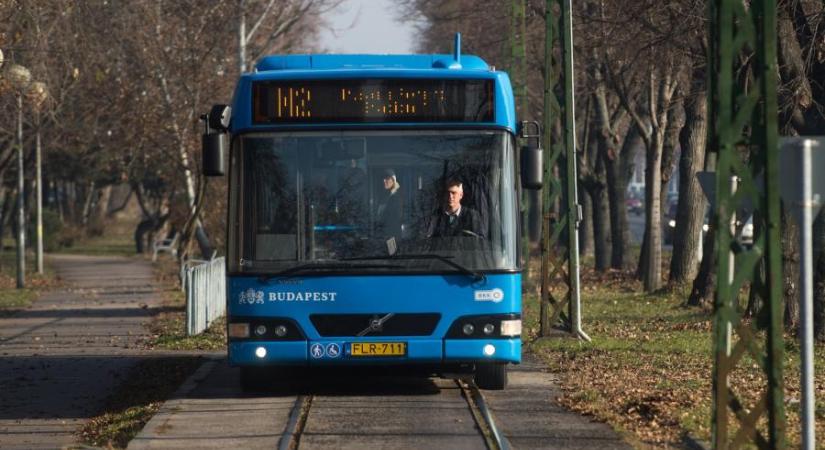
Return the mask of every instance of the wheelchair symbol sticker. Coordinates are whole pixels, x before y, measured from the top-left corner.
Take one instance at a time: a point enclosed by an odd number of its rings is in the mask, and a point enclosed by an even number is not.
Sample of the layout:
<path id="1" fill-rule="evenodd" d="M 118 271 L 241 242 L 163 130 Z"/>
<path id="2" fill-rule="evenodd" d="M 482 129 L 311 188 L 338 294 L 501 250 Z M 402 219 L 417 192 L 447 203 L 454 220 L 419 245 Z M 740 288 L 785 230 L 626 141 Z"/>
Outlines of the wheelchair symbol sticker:
<path id="1" fill-rule="evenodd" d="M 320 344 L 316 343 L 311 346 L 310 351 L 311 354 L 313 358 L 318 359 L 322 358 L 324 355 L 324 348 L 322 344 Z"/>
<path id="2" fill-rule="evenodd" d="M 331 343 L 326 346 L 326 354 L 331 358 L 337 358 L 340 354 L 340 349 L 339 345 L 335 343 Z"/>

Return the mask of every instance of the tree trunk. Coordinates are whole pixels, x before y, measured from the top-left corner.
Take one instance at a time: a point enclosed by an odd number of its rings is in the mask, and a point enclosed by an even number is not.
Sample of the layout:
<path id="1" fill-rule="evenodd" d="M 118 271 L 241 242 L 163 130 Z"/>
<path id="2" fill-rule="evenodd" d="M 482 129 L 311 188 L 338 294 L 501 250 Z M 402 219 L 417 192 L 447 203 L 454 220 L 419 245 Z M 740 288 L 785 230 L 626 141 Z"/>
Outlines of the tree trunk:
<path id="1" fill-rule="evenodd" d="M 2 239 L 5 234 L 5 227 L 11 212 L 11 207 L 14 202 L 12 200 L 16 191 L 12 189 L 8 188 L 3 188 L 3 197 L 2 209 L 0 213 L 0 251 L 2 251 Z"/>
<path id="2" fill-rule="evenodd" d="M 799 324 L 799 299 L 800 295 L 799 282 L 800 273 L 799 266 L 800 262 L 799 241 L 799 228 L 795 220 L 783 203 L 781 215 L 781 236 L 783 267 L 783 278 L 785 310 L 784 323 L 787 330 L 792 330 L 797 328 Z"/>
<path id="3" fill-rule="evenodd" d="M 814 223 L 814 234 L 813 238 L 814 254 L 814 291 L 813 295 L 814 305 L 814 328 L 815 338 L 820 342 L 825 341 L 825 208 L 819 210 L 820 211 Z"/>
<path id="4" fill-rule="evenodd" d="M 611 155 L 607 154 L 604 161 L 606 173 L 607 188 L 608 192 L 611 240 L 611 258 L 610 267 L 616 269 L 623 269 L 626 262 L 625 256 L 630 242 L 630 233 L 627 216 L 626 196 L 628 179 L 626 159 L 632 158 L 632 152 L 623 147 L 620 154 Z"/>
<path id="5" fill-rule="evenodd" d="M 65 217 L 67 217 L 72 223 L 76 224 L 78 221 L 76 211 L 76 197 L 75 182 L 63 181 L 63 193 L 62 200 L 64 204 L 63 208 Z"/>
<path id="6" fill-rule="evenodd" d="M 592 208 L 592 215 L 595 268 L 598 271 L 604 271 L 608 269 L 610 265 L 610 254 L 611 246 L 610 239 L 609 208 L 606 189 L 603 183 L 593 181 L 587 184 L 587 191 L 591 200 Z"/>
<path id="7" fill-rule="evenodd" d="M 692 289 L 687 302 L 688 306 L 697 306 L 709 309 L 714 303 L 714 298 L 716 287 L 716 276 L 715 227 L 711 226 L 709 230 L 704 237 L 703 252 L 703 256 L 698 273 L 694 279 Z"/>
<path id="8" fill-rule="evenodd" d="M 591 197 L 588 192 L 583 183 L 579 182 L 579 200 L 582 205 L 582 215 L 583 219 L 580 225 L 579 234 L 580 247 L 579 251 L 581 255 L 592 255 L 594 246 L 593 211 L 593 205 Z"/>
<path id="9" fill-rule="evenodd" d="M 683 283 L 696 277 L 698 266 L 698 257 L 697 250 L 703 235 L 702 231 L 707 201 L 696 178 L 696 173 L 702 170 L 704 164 L 707 127 L 707 101 L 704 89 L 700 89 L 685 104 L 686 122 L 680 134 L 681 154 L 680 158 L 679 201 L 676 218 L 669 281 L 676 283 Z"/>
<path id="10" fill-rule="evenodd" d="M 608 200 L 608 196 L 605 187 L 602 186 L 593 192 L 594 234 L 595 266 L 596 271 L 605 271 L 610 268 L 612 244 L 610 230 L 610 210 Z"/>
<path id="11" fill-rule="evenodd" d="M 96 217 L 96 221 L 99 225 L 104 223 L 109 211 L 109 203 L 111 196 L 113 187 L 112 185 L 108 185 L 100 189 L 100 195 L 97 204 Z"/>
<path id="12" fill-rule="evenodd" d="M 661 170 L 664 132 L 660 134 L 654 133 L 650 148 L 648 147 L 646 169 L 646 203 L 645 207 L 646 219 L 645 231 L 647 244 L 644 255 L 644 263 L 643 284 L 646 292 L 652 292 L 660 288 L 662 280 L 661 271 L 661 236 Z"/>
<path id="13" fill-rule="evenodd" d="M 88 220 L 91 212 L 91 208 L 93 197 L 96 192 L 95 187 L 95 182 L 91 181 L 86 189 L 85 196 L 84 206 L 83 206 L 81 222 L 84 226 L 88 224 Z"/>
<path id="14" fill-rule="evenodd" d="M 673 103 L 667 113 L 668 119 L 664 137 L 661 168 L 661 199 L 662 203 L 660 212 L 664 215 L 668 213 L 670 202 L 670 183 L 677 163 L 676 159 L 676 149 L 679 142 L 679 137 L 681 128 L 684 121 L 684 113 L 681 99 Z"/>

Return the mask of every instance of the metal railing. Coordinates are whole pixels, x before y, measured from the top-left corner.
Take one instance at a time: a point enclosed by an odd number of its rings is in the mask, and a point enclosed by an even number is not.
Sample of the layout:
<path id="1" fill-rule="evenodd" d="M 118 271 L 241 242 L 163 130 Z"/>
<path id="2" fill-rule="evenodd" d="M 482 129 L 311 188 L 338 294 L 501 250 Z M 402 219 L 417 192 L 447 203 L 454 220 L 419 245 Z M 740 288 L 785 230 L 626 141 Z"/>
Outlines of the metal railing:
<path id="1" fill-rule="evenodd" d="M 212 322 L 225 315 L 226 310 L 225 267 L 225 257 L 219 257 L 194 266 L 184 265 L 183 289 L 186 295 L 186 325 L 187 335 L 194 335 L 199 334 L 206 330 Z"/>

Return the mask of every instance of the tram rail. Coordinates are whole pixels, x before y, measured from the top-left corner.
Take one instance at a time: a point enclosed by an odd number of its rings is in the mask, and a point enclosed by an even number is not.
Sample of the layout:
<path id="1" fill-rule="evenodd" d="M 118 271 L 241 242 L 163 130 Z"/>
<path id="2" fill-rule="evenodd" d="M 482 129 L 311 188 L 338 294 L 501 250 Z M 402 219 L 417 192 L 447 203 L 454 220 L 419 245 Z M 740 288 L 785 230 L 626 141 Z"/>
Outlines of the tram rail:
<path id="1" fill-rule="evenodd" d="M 487 404 L 481 391 L 471 380 L 458 379 L 454 381 L 461 392 L 475 423 L 477 428 L 489 450 L 510 450 L 511 446 L 507 439 L 501 432 L 496 424 L 491 411 Z M 278 450 L 298 450 L 316 395 L 311 394 L 297 396 L 284 431 L 280 438 L 278 445 Z"/>

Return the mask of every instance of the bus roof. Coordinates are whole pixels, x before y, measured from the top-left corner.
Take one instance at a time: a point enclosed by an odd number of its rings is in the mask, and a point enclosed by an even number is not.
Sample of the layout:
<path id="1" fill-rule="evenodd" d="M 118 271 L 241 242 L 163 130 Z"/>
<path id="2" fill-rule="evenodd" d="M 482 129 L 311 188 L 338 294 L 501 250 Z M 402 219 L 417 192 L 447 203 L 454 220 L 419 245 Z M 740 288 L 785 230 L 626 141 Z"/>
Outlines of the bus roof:
<path id="1" fill-rule="evenodd" d="M 316 55 L 305 54 L 301 55 L 277 55 L 265 57 L 259 61 L 255 68 L 257 72 L 289 70 L 377 69 L 439 69 L 485 71 L 491 70 L 487 63 L 479 57 L 472 55 L 461 55 L 459 61 L 454 60 L 452 55 L 442 54 L 418 55 L 388 55 L 348 54 L 332 54 Z"/>

